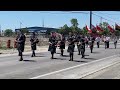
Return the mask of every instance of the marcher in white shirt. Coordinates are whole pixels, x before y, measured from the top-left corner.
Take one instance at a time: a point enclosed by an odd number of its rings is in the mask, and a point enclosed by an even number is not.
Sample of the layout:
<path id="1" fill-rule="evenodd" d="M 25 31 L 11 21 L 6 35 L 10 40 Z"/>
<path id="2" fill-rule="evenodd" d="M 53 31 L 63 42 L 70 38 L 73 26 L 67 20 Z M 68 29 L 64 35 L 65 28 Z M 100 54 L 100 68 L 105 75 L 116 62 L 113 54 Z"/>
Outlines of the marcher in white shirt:
<path id="1" fill-rule="evenodd" d="M 98 37 L 96 37 L 97 46 L 99 49 L 99 45 L 101 40 L 101 39 L 98 35 Z"/>
<path id="2" fill-rule="evenodd" d="M 107 48 L 109 48 L 109 44 L 110 38 L 108 35 L 106 38 L 106 42 Z"/>
<path id="3" fill-rule="evenodd" d="M 114 40 L 114 44 L 116 50 L 117 42 L 117 37 L 115 35 Z"/>

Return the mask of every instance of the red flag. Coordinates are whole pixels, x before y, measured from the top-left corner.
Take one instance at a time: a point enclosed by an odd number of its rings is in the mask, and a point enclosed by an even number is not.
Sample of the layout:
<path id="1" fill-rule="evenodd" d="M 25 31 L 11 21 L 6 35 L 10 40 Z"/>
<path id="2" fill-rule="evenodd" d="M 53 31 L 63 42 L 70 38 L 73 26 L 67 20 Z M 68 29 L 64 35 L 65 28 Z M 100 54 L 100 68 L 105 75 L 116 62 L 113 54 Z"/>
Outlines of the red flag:
<path id="1" fill-rule="evenodd" d="M 86 28 L 89 33 L 92 33 L 92 31 L 86 24 Z"/>
<path id="2" fill-rule="evenodd" d="M 111 32 L 112 32 L 113 34 L 114 30 L 109 24 L 107 27 L 110 31 Z"/>
<path id="3" fill-rule="evenodd" d="M 116 24 L 115 25 L 115 30 L 120 30 L 120 26 Z"/>
<path id="4" fill-rule="evenodd" d="M 105 30 L 102 30 L 100 26 L 97 25 L 96 28 L 97 30 L 103 32 Z"/>
<path id="5" fill-rule="evenodd" d="M 96 30 L 96 28 L 93 24 L 92 26 L 92 30 Z"/>

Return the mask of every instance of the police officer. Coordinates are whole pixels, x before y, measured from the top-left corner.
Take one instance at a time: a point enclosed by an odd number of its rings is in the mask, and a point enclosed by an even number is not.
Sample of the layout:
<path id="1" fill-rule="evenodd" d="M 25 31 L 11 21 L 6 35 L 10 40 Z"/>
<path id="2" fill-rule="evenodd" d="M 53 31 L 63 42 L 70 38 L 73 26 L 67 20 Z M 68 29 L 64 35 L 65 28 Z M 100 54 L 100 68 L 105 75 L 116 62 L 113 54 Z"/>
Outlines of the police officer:
<path id="1" fill-rule="evenodd" d="M 56 50 L 56 38 L 54 34 L 54 32 L 52 32 L 50 37 L 49 40 L 49 47 L 48 51 L 50 51 L 52 56 L 51 59 L 54 59 L 54 54 Z"/>
<path id="2" fill-rule="evenodd" d="M 25 36 L 22 31 L 21 29 L 16 39 L 17 44 L 17 48 L 19 53 L 20 58 L 19 61 L 23 61 L 23 54 L 22 53 L 24 52 L 25 40 L 26 40 Z"/>
<path id="3" fill-rule="evenodd" d="M 30 38 L 31 46 L 32 53 L 31 57 L 35 57 L 35 55 L 36 45 L 39 41 L 35 34 L 35 32 L 33 32 Z"/>
<path id="4" fill-rule="evenodd" d="M 63 54 L 65 47 L 65 37 L 66 36 L 62 35 L 62 40 L 61 38 L 60 44 L 61 56 L 63 56 Z"/>

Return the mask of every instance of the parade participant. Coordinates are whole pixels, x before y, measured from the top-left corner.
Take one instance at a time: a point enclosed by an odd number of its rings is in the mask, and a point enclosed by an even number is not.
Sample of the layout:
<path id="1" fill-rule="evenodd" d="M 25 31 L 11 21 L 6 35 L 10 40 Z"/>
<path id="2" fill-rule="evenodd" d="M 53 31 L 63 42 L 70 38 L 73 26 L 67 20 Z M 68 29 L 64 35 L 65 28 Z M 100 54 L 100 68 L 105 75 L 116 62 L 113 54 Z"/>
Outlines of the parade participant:
<path id="1" fill-rule="evenodd" d="M 95 38 L 94 40 L 94 37 L 91 36 L 89 42 L 89 47 L 90 45 L 91 54 L 93 52 L 94 42 Z"/>
<path id="2" fill-rule="evenodd" d="M 88 41 L 89 41 L 87 35 L 85 38 L 86 46 L 87 48 L 89 44 Z"/>
<path id="3" fill-rule="evenodd" d="M 81 51 L 81 41 L 80 43 L 81 39 L 81 36 L 79 35 L 77 35 L 76 40 L 77 43 L 78 55 L 82 54 L 80 53 Z"/>
<path id="4" fill-rule="evenodd" d="M 117 37 L 115 35 L 114 40 L 114 44 L 116 50 L 117 42 Z"/>
<path id="5" fill-rule="evenodd" d="M 73 57 L 74 49 L 74 40 L 71 36 L 71 38 L 69 38 L 68 43 L 68 50 L 67 51 L 69 52 L 70 60 L 68 61 L 73 61 Z"/>
<path id="6" fill-rule="evenodd" d="M 106 38 L 106 42 L 107 48 L 109 48 L 109 44 L 110 38 L 108 35 Z"/>
<path id="7" fill-rule="evenodd" d="M 60 42 L 60 44 L 61 56 L 63 56 L 64 48 L 65 50 L 65 36 L 63 34 Z"/>
<path id="8" fill-rule="evenodd" d="M 51 59 L 54 59 L 54 54 L 56 50 L 56 35 L 55 37 L 54 32 L 52 32 L 50 37 L 49 40 L 49 46 L 48 51 L 50 51 L 52 56 Z"/>
<path id="9" fill-rule="evenodd" d="M 39 41 L 35 34 L 35 32 L 33 32 L 30 38 L 31 46 L 32 53 L 31 57 L 35 57 L 36 55 L 35 56 L 36 45 Z"/>
<path id="10" fill-rule="evenodd" d="M 96 37 L 97 47 L 99 48 L 101 38 L 98 36 Z"/>
<path id="11" fill-rule="evenodd" d="M 19 53 L 20 58 L 19 61 L 23 61 L 23 54 L 22 54 L 24 51 L 25 40 L 26 40 L 25 36 L 22 31 L 21 29 L 16 39 L 17 44 L 17 48 Z"/>
<path id="12" fill-rule="evenodd" d="M 103 39 L 105 46 L 105 50 L 107 48 L 106 37 L 105 35 Z"/>
<path id="13" fill-rule="evenodd" d="M 81 48 L 80 46 L 81 50 L 81 53 L 82 57 L 80 58 L 85 58 L 85 37 L 83 35 L 80 42 L 81 42 Z"/>

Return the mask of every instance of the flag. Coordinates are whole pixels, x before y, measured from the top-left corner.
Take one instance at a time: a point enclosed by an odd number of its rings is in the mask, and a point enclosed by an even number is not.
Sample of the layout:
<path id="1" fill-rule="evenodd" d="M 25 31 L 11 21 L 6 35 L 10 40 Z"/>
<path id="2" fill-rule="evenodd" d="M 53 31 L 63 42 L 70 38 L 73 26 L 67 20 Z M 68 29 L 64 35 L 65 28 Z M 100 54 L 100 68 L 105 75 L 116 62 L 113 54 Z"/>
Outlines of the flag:
<path id="1" fill-rule="evenodd" d="M 86 28 L 89 33 L 92 33 L 92 31 L 86 24 Z"/>
<path id="2" fill-rule="evenodd" d="M 120 26 L 116 24 L 115 25 L 115 30 L 120 30 Z"/>
<path id="3" fill-rule="evenodd" d="M 91 29 L 93 30 L 96 30 L 96 28 L 93 24 Z"/>
<path id="4" fill-rule="evenodd" d="M 114 30 L 109 24 L 107 27 L 110 31 L 111 32 L 112 32 L 113 34 Z"/>
<path id="5" fill-rule="evenodd" d="M 102 29 L 100 26 L 96 25 L 96 29 L 101 32 L 105 31 L 103 30 Z"/>

